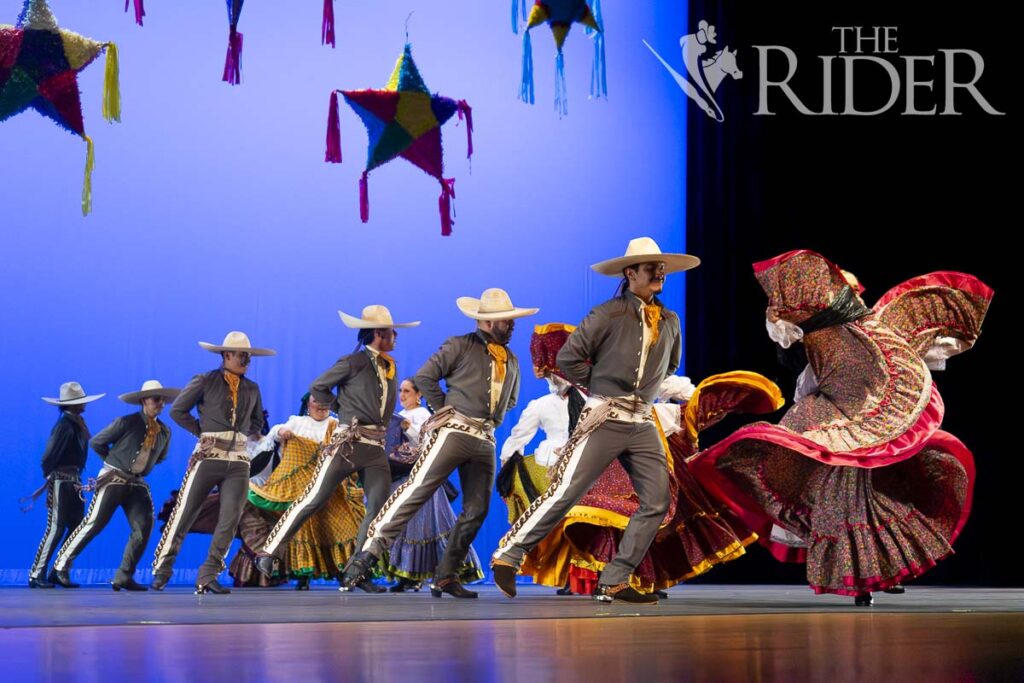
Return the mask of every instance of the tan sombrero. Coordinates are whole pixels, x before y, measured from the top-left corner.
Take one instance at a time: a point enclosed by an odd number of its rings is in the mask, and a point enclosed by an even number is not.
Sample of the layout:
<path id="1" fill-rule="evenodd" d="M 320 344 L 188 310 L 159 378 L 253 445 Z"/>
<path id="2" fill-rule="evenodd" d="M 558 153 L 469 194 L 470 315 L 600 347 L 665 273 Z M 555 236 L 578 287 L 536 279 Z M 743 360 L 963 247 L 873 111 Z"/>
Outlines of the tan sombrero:
<path id="1" fill-rule="evenodd" d="M 94 395 L 86 395 L 81 385 L 77 382 L 73 381 L 60 385 L 59 398 L 54 398 L 42 397 L 42 400 L 53 405 L 64 406 L 86 404 L 104 397 L 105 393 Z"/>
<path id="2" fill-rule="evenodd" d="M 275 351 L 270 349 L 258 348 L 252 347 L 249 338 L 245 333 L 237 331 L 232 331 L 227 334 L 222 344 L 218 345 L 206 342 L 198 342 L 203 349 L 216 353 L 231 351 L 248 353 L 252 356 L 271 356 L 276 355 Z"/>
<path id="3" fill-rule="evenodd" d="M 497 288 L 492 288 L 484 291 L 479 299 L 471 297 L 459 297 L 456 301 L 457 307 L 467 316 L 476 320 L 502 320 L 518 318 L 536 314 L 540 308 L 518 308 L 513 305 L 509 296 L 504 290 Z"/>
<path id="4" fill-rule="evenodd" d="M 388 308 L 382 305 L 370 305 L 363 308 L 361 317 L 351 316 L 339 310 L 339 315 L 344 325 L 350 328 L 357 329 L 404 328 L 420 326 L 420 321 L 401 323 L 395 323 Z"/>
<path id="5" fill-rule="evenodd" d="M 141 390 L 122 394 L 118 398 L 122 401 L 131 404 L 141 404 L 142 400 L 146 398 L 158 396 L 162 397 L 168 400 L 173 400 L 181 391 L 181 389 L 175 388 L 164 388 L 158 380 L 148 380 L 143 383 Z"/>
<path id="6" fill-rule="evenodd" d="M 679 253 L 663 253 L 656 242 L 648 237 L 641 237 L 630 240 L 624 256 L 603 261 L 592 265 L 591 268 L 598 273 L 611 276 L 621 276 L 624 268 L 642 263 L 653 262 L 660 262 L 665 264 L 665 270 L 666 274 L 692 269 L 700 264 L 700 259 L 691 255 Z"/>

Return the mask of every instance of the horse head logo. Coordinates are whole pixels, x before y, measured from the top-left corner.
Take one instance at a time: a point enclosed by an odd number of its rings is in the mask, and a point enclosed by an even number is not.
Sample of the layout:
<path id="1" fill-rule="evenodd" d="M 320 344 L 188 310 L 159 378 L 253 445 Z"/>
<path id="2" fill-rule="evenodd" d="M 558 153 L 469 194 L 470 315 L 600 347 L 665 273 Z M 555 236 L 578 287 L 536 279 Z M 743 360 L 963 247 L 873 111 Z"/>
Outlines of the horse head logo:
<path id="1" fill-rule="evenodd" d="M 715 45 L 717 37 L 715 27 L 701 20 L 695 33 L 683 36 L 679 41 L 682 55 L 682 61 L 689 78 L 676 71 L 647 41 L 642 41 L 669 72 L 682 90 L 705 111 L 707 115 L 719 122 L 724 121 L 724 116 L 715 98 L 716 89 L 727 76 L 739 80 L 743 75 L 736 62 L 738 50 L 729 50 L 728 46 L 715 52 L 709 57 L 704 57 L 709 45 Z"/>

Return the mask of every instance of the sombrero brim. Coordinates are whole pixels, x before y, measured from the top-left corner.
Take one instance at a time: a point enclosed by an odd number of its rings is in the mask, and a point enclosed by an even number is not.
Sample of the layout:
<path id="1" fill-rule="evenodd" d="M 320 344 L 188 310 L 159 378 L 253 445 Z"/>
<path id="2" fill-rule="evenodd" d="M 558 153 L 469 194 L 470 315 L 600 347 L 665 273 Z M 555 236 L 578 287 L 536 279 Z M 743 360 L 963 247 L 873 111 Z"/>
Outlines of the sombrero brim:
<path id="1" fill-rule="evenodd" d="M 701 262 L 699 258 L 688 254 L 670 253 L 661 254 L 641 254 L 620 257 L 599 262 L 591 266 L 593 270 L 603 275 L 616 276 L 622 276 L 622 270 L 630 266 L 650 262 L 665 262 L 665 274 L 685 271 L 698 266 Z"/>
<path id="2" fill-rule="evenodd" d="M 252 356 L 275 356 L 277 352 L 271 349 L 257 348 L 233 347 L 227 347 L 206 342 L 198 342 L 200 347 L 208 351 L 215 353 L 219 353 L 227 351 L 242 352 L 248 353 Z"/>
<path id="3" fill-rule="evenodd" d="M 349 315 L 339 310 L 338 312 L 343 324 L 347 327 L 354 329 L 370 329 L 393 328 L 407 328 L 419 326 L 422 321 L 417 321 L 402 323 L 397 323 L 393 322 L 388 324 L 382 323 L 378 321 L 369 321 L 364 319 Z"/>
<path id="4" fill-rule="evenodd" d="M 540 308 L 524 308 L 514 307 L 507 311 L 479 313 L 479 309 L 481 301 L 479 299 L 471 297 L 459 297 L 456 302 L 457 306 L 463 314 L 472 319 L 479 320 L 502 320 L 520 318 L 536 314 Z"/>
<path id="5" fill-rule="evenodd" d="M 131 404 L 137 404 L 141 403 L 143 399 L 155 396 L 161 396 L 168 400 L 172 400 L 180 394 L 181 389 L 173 388 L 162 388 L 125 393 L 118 396 L 119 400 Z"/>
<path id="6" fill-rule="evenodd" d="M 89 395 L 78 398 L 63 401 L 58 398 L 54 398 L 42 397 L 42 400 L 52 405 L 62 406 L 86 404 L 99 399 L 105 396 L 105 392 L 97 395 Z"/>

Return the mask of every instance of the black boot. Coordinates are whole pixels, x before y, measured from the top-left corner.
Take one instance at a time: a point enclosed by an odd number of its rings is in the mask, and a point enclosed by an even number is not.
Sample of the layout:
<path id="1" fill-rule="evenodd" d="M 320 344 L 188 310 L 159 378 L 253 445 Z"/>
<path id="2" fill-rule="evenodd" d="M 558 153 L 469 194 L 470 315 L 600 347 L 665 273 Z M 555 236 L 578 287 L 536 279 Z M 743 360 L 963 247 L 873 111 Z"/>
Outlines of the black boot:
<path id="1" fill-rule="evenodd" d="M 855 605 L 859 607 L 865 607 L 872 606 L 873 600 L 871 593 L 863 593 L 855 596 Z"/>
<path id="2" fill-rule="evenodd" d="M 597 588 L 593 596 L 595 600 L 603 602 L 611 602 L 614 600 L 618 600 L 635 604 L 648 604 L 653 605 L 658 603 L 658 597 L 652 593 L 646 594 L 638 592 L 633 587 L 628 584 L 621 584 L 613 586 L 598 584 Z"/>
<path id="3" fill-rule="evenodd" d="M 295 591 L 310 591 L 310 577 L 305 575 L 297 576 L 295 587 Z"/>
<path id="4" fill-rule="evenodd" d="M 208 593 L 218 594 L 222 595 L 231 593 L 231 590 L 219 584 L 219 583 L 215 578 L 204 584 L 196 584 L 195 590 L 195 594 L 200 595 Z"/>
<path id="5" fill-rule="evenodd" d="M 403 577 L 399 577 L 398 582 L 393 586 L 388 589 L 391 592 L 396 593 L 405 592 L 408 590 L 413 590 L 418 591 L 420 586 L 419 582 Z"/>
<path id="6" fill-rule="evenodd" d="M 71 581 L 68 570 L 58 570 L 52 569 L 49 574 L 48 581 L 56 585 L 59 585 L 64 588 L 78 588 L 80 584 Z"/>
<path id="7" fill-rule="evenodd" d="M 277 568 L 277 559 L 271 555 L 257 555 L 254 563 L 257 570 L 267 578 L 272 578 L 276 577 L 278 573 Z"/>
<path id="8" fill-rule="evenodd" d="M 163 591 L 166 587 L 170 579 L 170 575 L 154 574 L 150 586 L 154 591 Z"/>
<path id="9" fill-rule="evenodd" d="M 904 586 L 900 584 L 896 584 L 892 586 L 881 591 L 888 594 L 895 594 L 900 595 L 905 594 L 906 590 Z"/>
<path id="10" fill-rule="evenodd" d="M 567 581 L 563 587 L 556 590 L 556 595 L 563 596 L 570 596 L 574 595 L 573 591 L 571 590 L 570 583 Z"/>
<path id="11" fill-rule="evenodd" d="M 374 583 L 369 577 L 354 586 L 365 592 L 373 594 L 377 594 L 387 592 L 387 589 Z"/>
<path id="12" fill-rule="evenodd" d="M 115 592 L 119 591 L 123 589 L 132 592 L 138 592 L 147 591 L 148 587 L 135 581 L 131 576 L 127 578 L 116 578 L 111 582 L 112 588 Z"/>
<path id="13" fill-rule="evenodd" d="M 360 551 L 350 561 L 341 579 L 342 590 L 350 590 L 358 586 L 362 588 L 362 584 L 368 580 L 373 567 L 377 564 L 378 560 L 374 555 L 367 551 Z"/>
<path id="14" fill-rule="evenodd" d="M 32 577 L 30 576 L 28 580 L 28 584 L 29 588 L 50 589 L 54 588 L 54 584 L 48 581 L 41 577 Z"/>
<path id="15" fill-rule="evenodd" d="M 440 598 L 442 593 L 446 593 L 456 598 L 469 599 L 474 599 L 478 597 L 478 593 L 467 589 L 461 585 L 460 581 L 455 577 L 449 577 L 447 578 L 433 581 L 430 587 L 432 596 L 436 598 Z"/>
<path id="16" fill-rule="evenodd" d="M 516 595 L 516 582 L 517 568 L 502 562 L 492 562 L 491 567 L 495 583 L 504 595 L 513 599 Z"/>

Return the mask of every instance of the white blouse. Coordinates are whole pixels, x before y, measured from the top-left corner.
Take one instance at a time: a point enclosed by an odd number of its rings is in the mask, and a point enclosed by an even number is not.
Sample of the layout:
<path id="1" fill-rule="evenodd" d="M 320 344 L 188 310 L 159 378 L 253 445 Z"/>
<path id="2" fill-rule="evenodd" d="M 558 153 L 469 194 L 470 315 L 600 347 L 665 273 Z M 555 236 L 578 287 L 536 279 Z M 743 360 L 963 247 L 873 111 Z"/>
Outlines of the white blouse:
<path id="1" fill-rule="evenodd" d="M 254 449 L 256 453 L 273 449 L 276 443 L 280 442 L 279 434 L 284 429 L 288 429 L 298 437 L 318 442 L 323 442 L 329 424 L 333 418 L 329 417 L 319 421 L 309 416 L 292 415 L 285 423 L 276 425 L 270 429 L 267 435 L 263 437 Z"/>
<path id="2" fill-rule="evenodd" d="M 544 431 L 546 438 L 537 447 L 534 453 L 535 461 L 538 465 L 548 467 L 558 459 L 554 452 L 556 448 L 563 446 L 568 441 L 568 398 L 553 392 L 529 402 L 502 447 L 500 459 L 502 464 L 508 461 L 514 453 L 523 449 L 534 437 L 539 428 Z"/>
<path id="3" fill-rule="evenodd" d="M 421 426 L 430 418 L 431 414 L 428 409 L 422 406 L 418 406 L 412 409 L 403 409 L 397 414 L 410 422 L 410 426 L 404 432 L 410 443 L 415 447 L 419 445 L 420 433 Z"/>

